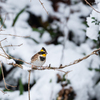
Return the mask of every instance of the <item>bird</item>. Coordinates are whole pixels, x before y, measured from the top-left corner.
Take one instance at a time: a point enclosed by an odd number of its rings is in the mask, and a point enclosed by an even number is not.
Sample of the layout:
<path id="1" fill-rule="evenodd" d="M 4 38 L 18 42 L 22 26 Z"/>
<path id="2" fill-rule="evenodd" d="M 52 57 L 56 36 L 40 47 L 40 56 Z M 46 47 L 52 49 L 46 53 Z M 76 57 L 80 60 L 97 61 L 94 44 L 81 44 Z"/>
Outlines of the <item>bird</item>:
<path id="1" fill-rule="evenodd" d="M 42 49 L 34 55 L 31 57 L 31 61 L 32 67 L 39 67 L 43 65 L 46 61 L 47 50 L 46 52 L 46 50 L 43 46 Z"/>

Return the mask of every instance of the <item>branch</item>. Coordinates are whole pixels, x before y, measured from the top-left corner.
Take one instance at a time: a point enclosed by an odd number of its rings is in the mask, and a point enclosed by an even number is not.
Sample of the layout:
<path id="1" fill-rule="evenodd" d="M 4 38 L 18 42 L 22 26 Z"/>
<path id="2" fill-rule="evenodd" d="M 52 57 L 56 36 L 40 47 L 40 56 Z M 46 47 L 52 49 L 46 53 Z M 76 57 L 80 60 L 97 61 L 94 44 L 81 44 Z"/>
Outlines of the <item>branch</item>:
<path id="1" fill-rule="evenodd" d="M 6 55 L 0 54 L 0 56 L 4 57 L 4 58 L 8 59 L 8 57 Z"/>
<path id="2" fill-rule="evenodd" d="M 0 41 L 1 42 L 7 39 L 8 38 L 5 38 Z"/>
<path id="3" fill-rule="evenodd" d="M 44 9 L 49 16 L 49 14 L 48 12 L 41 1 L 39 0 L 39 1 Z"/>
<path id="4" fill-rule="evenodd" d="M 73 62 L 69 64 L 64 66 L 56 67 L 45 66 L 43 67 L 42 65 L 41 68 L 42 69 L 38 69 L 38 68 L 39 67 L 40 67 L 39 65 L 38 67 L 37 66 L 31 68 L 34 70 L 42 70 L 49 69 L 55 69 L 53 70 L 58 69 L 62 69 L 69 66 L 76 64 L 82 61 L 83 60 L 87 59 L 89 57 L 94 54 L 99 55 L 97 53 L 100 49 L 100 48 L 93 51 L 93 52 L 86 56 L 77 60 L 76 60 Z"/>
<path id="5" fill-rule="evenodd" d="M 17 87 L 15 86 L 10 85 L 5 82 L 4 73 L 3 72 L 2 63 L 0 62 L 2 74 L 3 79 L 5 87 L 7 90 L 11 90 L 7 88 L 7 85 L 11 87 Z"/>
<path id="6" fill-rule="evenodd" d="M 3 94 L 7 94 L 2 90 L 0 90 Z"/>
<path id="7" fill-rule="evenodd" d="M 58 69 L 63 69 L 64 68 L 78 63 L 85 59 L 86 59 L 92 55 L 94 54 L 99 55 L 97 53 L 100 49 L 100 48 L 95 50 L 90 54 L 80 59 L 76 60 L 73 62 L 69 64 L 64 66 L 60 65 L 60 67 L 51 67 L 51 65 L 47 66 L 33 66 L 31 64 L 20 59 L 17 59 L 13 57 L 8 55 L 3 48 L 1 44 L 0 42 L 0 44 L 1 48 L 6 56 L 8 56 L 5 58 L 10 59 L 10 58 L 21 61 L 32 66 L 33 67 L 29 68 L 24 68 L 25 66 L 24 67 L 20 64 L 9 63 L 9 65 L 13 65 L 15 67 L 19 67 L 28 71 L 34 69 L 32 70 L 42 70 L 49 69 L 47 70 L 51 69 L 55 69 L 53 70 Z M 3 57 L 5 57 L 4 55 Z M 40 69 L 38 68 L 40 67 Z M 1 55 L 2 57 L 2 54 Z"/>
<path id="8" fill-rule="evenodd" d="M 99 11 L 98 11 L 94 8 L 93 7 L 87 0 L 84 1 L 94 10 L 98 13 L 100 13 Z"/>
<path id="9" fill-rule="evenodd" d="M 2 28 L 4 25 L 6 18 L 7 14 L 6 13 L 5 18 L 2 25 L 1 24 L 0 31 L 3 31 Z"/>
<path id="10" fill-rule="evenodd" d="M 0 35 L 6 35 L 11 36 L 20 37 L 27 38 L 31 36 L 22 36 L 9 34 L 4 34 L 0 33 Z"/>
<path id="11" fill-rule="evenodd" d="M 86 56 L 77 60 L 76 60 L 73 62 L 69 64 L 64 66 L 60 65 L 60 67 L 51 67 L 51 65 L 47 66 L 34 66 L 30 67 L 32 68 L 21 65 L 12 63 L 9 63 L 9 65 L 13 65 L 15 67 L 19 67 L 23 69 L 24 70 L 30 71 L 31 70 L 47 70 L 45 69 L 52 70 L 50 69 L 61 71 L 67 73 L 64 71 L 58 69 L 63 69 L 64 68 L 78 63 L 86 59 L 92 55 L 94 54 L 99 55 L 97 53 L 100 49 L 100 48 L 93 51 L 93 52 Z"/>
<path id="12" fill-rule="evenodd" d="M 2 47 L 11 47 L 18 46 L 18 47 L 22 45 L 23 45 L 23 43 L 18 45 L 14 45 L 10 44 L 12 45 L 6 45 Z"/>
<path id="13" fill-rule="evenodd" d="M 9 58 L 9 55 L 6 53 L 1 44 L 1 41 L 0 43 L 0 47 L 6 56 Z"/>
<path id="14" fill-rule="evenodd" d="M 29 71 L 29 75 L 28 84 L 28 92 L 29 100 L 30 100 L 30 77 L 31 71 Z"/>
<path id="15" fill-rule="evenodd" d="M 12 58 L 12 59 L 21 61 L 27 64 L 31 65 L 31 64 L 20 59 L 17 59 L 7 54 L 3 48 L 1 44 L 1 41 L 0 43 L 0 47 L 3 51 L 6 56 L 8 56 L 5 58 L 9 59 Z M 4 55 L 3 57 L 5 57 Z"/>

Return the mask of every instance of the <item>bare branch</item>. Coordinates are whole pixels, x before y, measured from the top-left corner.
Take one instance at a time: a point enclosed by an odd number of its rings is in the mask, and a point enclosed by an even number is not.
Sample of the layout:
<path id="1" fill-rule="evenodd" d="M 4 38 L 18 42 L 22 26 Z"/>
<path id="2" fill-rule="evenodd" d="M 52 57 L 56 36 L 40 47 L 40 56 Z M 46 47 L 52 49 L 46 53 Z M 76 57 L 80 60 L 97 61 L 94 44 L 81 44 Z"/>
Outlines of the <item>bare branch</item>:
<path id="1" fill-rule="evenodd" d="M 49 15 L 48 11 L 46 9 L 41 1 L 42 0 L 39 0 L 39 1 L 44 9 L 48 15 Z"/>
<path id="2" fill-rule="evenodd" d="M 7 14 L 6 13 L 5 18 L 2 25 L 1 24 L 0 31 L 3 31 L 2 28 L 5 22 Z"/>
<path id="3" fill-rule="evenodd" d="M 45 67 L 41 66 L 41 69 L 38 69 L 38 67 L 33 67 L 31 68 L 35 70 L 39 70 L 52 69 L 62 69 L 69 66 L 76 64 L 82 61 L 83 60 L 87 59 L 89 57 L 94 54 L 98 55 L 97 54 L 97 53 L 100 49 L 100 48 L 95 50 L 92 52 L 92 53 L 80 59 L 76 60 L 73 62 L 67 65 L 58 67 L 54 67 L 44 66 Z M 40 66 L 39 65 L 39 67 L 40 67 Z"/>
<path id="4" fill-rule="evenodd" d="M 2 93 L 7 94 L 2 90 L 0 90 Z"/>
<path id="5" fill-rule="evenodd" d="M 100 48 L 93 51 L 93 52 L 86 56 L 80 59 L 76 60 L 73 62 L 67 65 L 58 67 L 51 67 L 50 65 L 48 66 L 33 66 L 32 65 L 31 70 L 33 69 L 34 70 L 47 70 L 45 69 L 51 70 L 51 69 L 55 70 L 59 70 L 60 71 L 59 69 L 63 69 L 64 68 L 78 63 L 81 62 L 81 61 L 86 59 L 92 55 L 95 54 L 97 55 L 97 53 L 100 49 Z M 11 63 L 8 65 L 12 65 L 16 67 L 20 67 L 20 68 L 24 69 L 22 65 L 21 64 L 17 64 Z M 67 72 L 63 71 L 61 71 L 65 73 Z M 30 69 L 27 69 L 28 72 Z M 31 64 L 30 63 L 30 65 L 31 65 Z"/>
<path id="6" fill-rule="evenodd" d="M 6 83 L 7 86 L 13 87 L 17 87 L 18 86 L 13 86 L 9 84 Z M 10 89 L 9 88 L 9 90 L 10 90 Z"/>
<path id="7" fill-rule="evenodd" d="M 8 57 L 2 54 L 0 54 L 0 56 L 4 57 L 4 58 L 8 59 Z"/>
<path id="8" fill-rule="evenodd" d="M 3 51 L 5 55 L 9 58 L 9 55 L 6 53 L 1 44 L 1 41 L 0 43 L 0 47 Z"/>
<path id="9" fill-rule="evenodd" d="M 8 38 L 5 38 L 0 41 L 1 42 L 7 39 Z"/>
<path id="10" fill-rule="evenodd" d="M 28 62 L 24 61 L 20 59 L 15 58 L 11 56 L 8 56 L 11 58 L 15 60 L 18 60 L 30 65 L 32 65 Z"/>
<path id="11" fill-rule="evenodd" d="M 2 63 L 0 62 L 2 74 L 3 79 L 5 86 L 6 89 L 9 90 L 11 90 L 7 88 L 7 85 L 13 87 L 17 87 L 15 86 L 10 85 L 5 82 L 4 73 L 3 72 Z"/>
<path id="12" fill-rule="evenodd" d="M 0 35 L 6 35 L 11 36 L 20 37 L 27 38 L 31 36 L 22 36 L 9 34 L 4 34 L 0 33 Z"/>
<path id="13" fill-rule="evenodd" d="M 30 100 L 30 77 L 31 71 L 29 71 L 29 75 L 28 84 L 28 92 L 29 100 Z"/>
<path id="14" fill-rule="evenodd" d="M 23 66 L 20 64 L 9 63 L 9 65 L 13 65 L 14 67 L 18 67 L 22 69 L 23 69 Z"/>
<path id="15" fill-rule="evenodd" d="M 12 58 L 12 59 L 21 61 L 27 64 L 31 65 L 31 64 L 20 59 L 17 59 L 7 54 L 3 48 L 1 44 L 1 43 L 0 41 L 0 46 L 4 53 L 7 57 L 5 58 L 9 59 Z M 1 56 L 3 55 L 1 54 L 0 54 Z M 5 57 L 4 54 L 3 57 Z"/>
<path id="16" fill-rule="evenodd" d="M 23 43 L 18 45 L 14 45 L 10 44 L 12 45 L 6 45 L 2 47 L 10 47 L 19 46 L 23 45 Z"/>
<path id="17" fill-rule="evenodd" d="M 94 10 L 98 13 L 100 13 L 99 11 L 94 8 L 93 7 L 87 0 L 84 1 Z"/>

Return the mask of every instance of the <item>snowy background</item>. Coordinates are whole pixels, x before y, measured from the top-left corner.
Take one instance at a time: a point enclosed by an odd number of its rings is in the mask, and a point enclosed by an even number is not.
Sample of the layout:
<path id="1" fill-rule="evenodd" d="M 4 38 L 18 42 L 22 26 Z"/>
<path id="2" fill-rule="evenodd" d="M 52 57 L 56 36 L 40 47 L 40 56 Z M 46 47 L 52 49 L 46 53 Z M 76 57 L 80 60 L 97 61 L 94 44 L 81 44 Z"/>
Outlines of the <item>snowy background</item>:
<path id="1" fill-rule="evenodd" d="M 36 53 L 43 47 L 45 47 L 48 53 L 46 63 L 43 65 L 50 65 L 58 68 L 60 64 L 65 65 L 70 63 L 77 59 L 81 58 L 89 54 L 94 50 L 100 47 L 100 13 L 98 13 L 86 4 L 84 0 L 41 0 L 41 1 L 48 12 L 50 14 L 48 15 L 38 0 L 30 0 L 32 1 L 26 0 L 0 0 L 0 27 L 6 16 L 6 20 L 2 29 L 4 31 L 0 31 L 0 40 L 7 38 L 5 41 L 2 41 L 2 45 L 7 53 L 12 56 L 19 59 L 29 62 L 31 61 L 31 57 Z M 55 70 L 51 70 L 37 71 L 39 70 L 32 71 L 31 76 L 30 85 L 31 89 L 30 93 L 31 97 L 31 100 L 100 100 L 100 56 L 94 55 L 85 60 L 75 65 L 61 69 L 64 71 L 72 71 L 66 76 L 64 76 L 64 73 Z M 6 82 L 11 85 L 15 85 L 18 87 L 14 88 L 8 87 L 11 91 L 7 91 L 4 87 L 4 84 L 2 78 L 1 71 L 0 67 L 0 89 L 1 89 L 8 93 L 4 95 L 1 91 L 0 94 L 0 100 L 21 100 L 23 99 L 28 100 L 28 72 L 19 68 L 16 68 L 10 65 L 7 65 L 7 60 L 0 56 L 0 60 L 3 64 L 3 68 Z M 100 11 L 100 1 L 96 0 L 94 1 L 90 0 L 91 3 L 96 10 Z M 26 67 L 32 67 L 26 64 L 19 61 L 15 61 L 16 63 L 25 65 Z M 7 34 L 22 36 L 29 36 L 28 38 L 11 36 Z M 4 45 L 18 45 L 20 44 L 24 44 L 20 46 L 6 47 Z M 4 53 L 0 48 L 0 54 Z M 5 34 L 7 35 L 1 35 Z"/>

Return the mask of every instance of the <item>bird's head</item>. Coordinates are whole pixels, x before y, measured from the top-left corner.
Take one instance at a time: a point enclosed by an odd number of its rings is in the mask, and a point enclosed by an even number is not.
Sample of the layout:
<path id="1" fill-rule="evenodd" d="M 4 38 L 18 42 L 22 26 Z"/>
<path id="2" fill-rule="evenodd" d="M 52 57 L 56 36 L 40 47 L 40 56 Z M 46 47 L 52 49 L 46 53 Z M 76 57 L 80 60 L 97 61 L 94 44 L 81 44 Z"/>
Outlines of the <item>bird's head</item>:
<path id="1" fill-rule="evenodd" d="M 42 48 L 38 53 L 40 55 L 44 57 L 46 57 L 47 53 L 46 49 L 43 47 Z"/>

